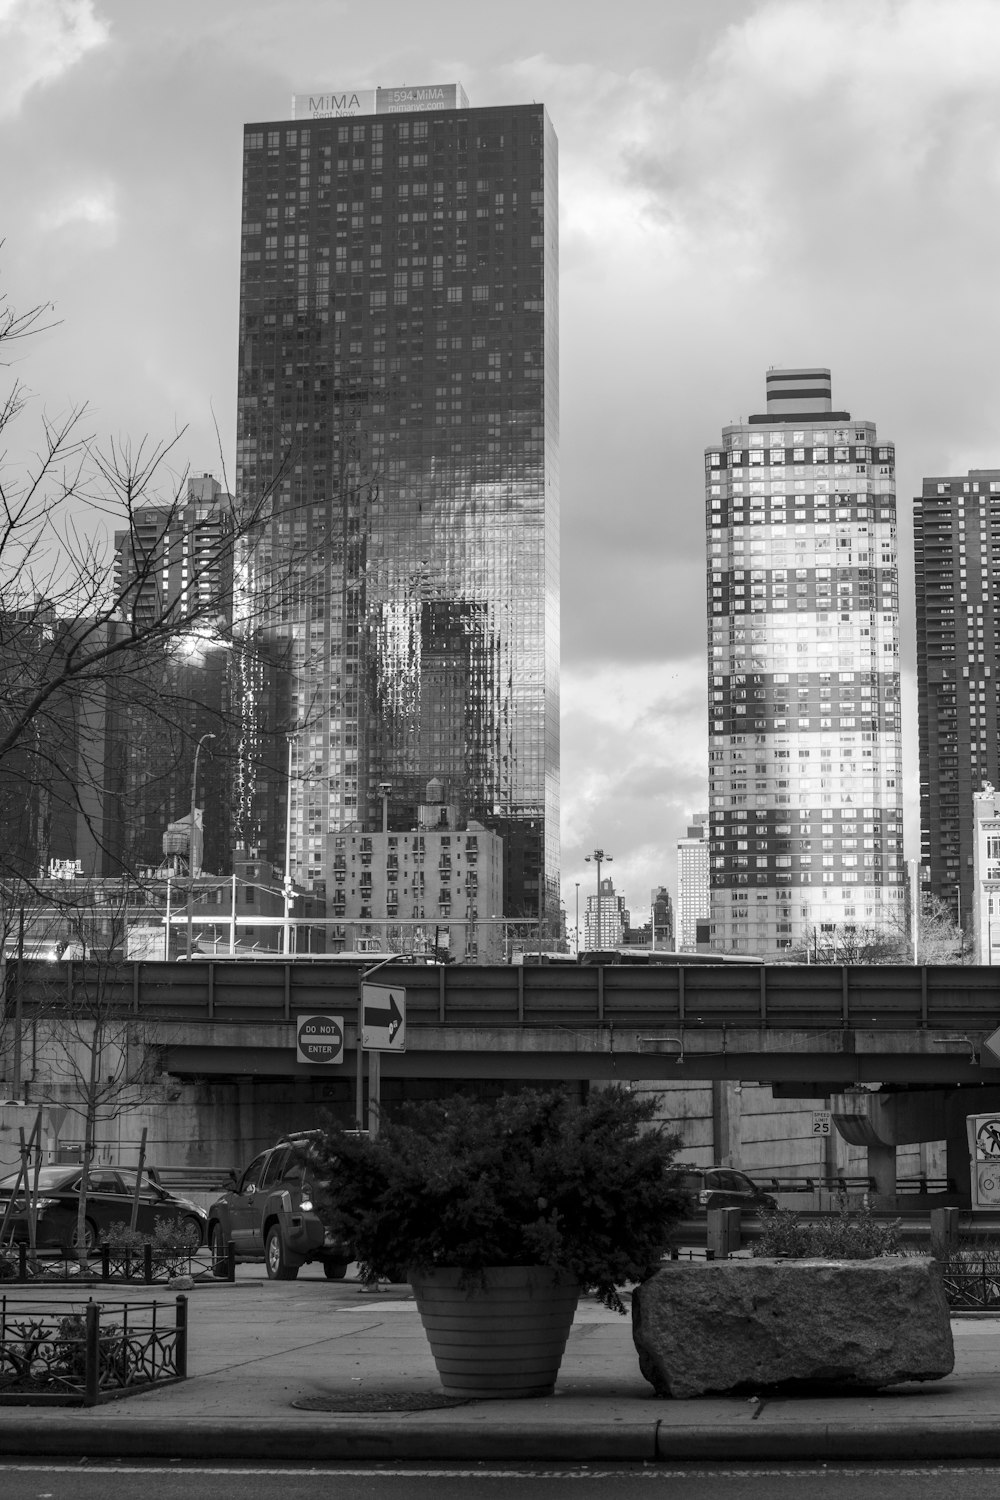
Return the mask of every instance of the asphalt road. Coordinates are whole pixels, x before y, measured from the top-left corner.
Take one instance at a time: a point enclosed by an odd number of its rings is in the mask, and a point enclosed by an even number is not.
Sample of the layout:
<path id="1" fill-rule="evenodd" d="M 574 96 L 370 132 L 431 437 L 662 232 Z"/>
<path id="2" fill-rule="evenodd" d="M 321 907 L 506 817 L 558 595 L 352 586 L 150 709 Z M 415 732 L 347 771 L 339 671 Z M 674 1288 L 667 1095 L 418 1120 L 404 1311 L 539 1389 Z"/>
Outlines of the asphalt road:
<path id="1" fill-rule="evenodd" d="M 964 1500 L 992 1500 L 1000 1495 L 1000 1465 L 798 1465 L 794 1466 L 550 1465 L 332 1465 L 323 1467 L 150 1465 L 88 1463 L 52 1465 L 41 1462 L 30 1464 L 0 1463 L 0 1492 L 6 1500 L 133 1500 L 140 1492 L 144 1500 L 190 1500 L 193 1495 L 209 1494 L 217 1500 L 383 1500 L 508 1500 L 552 1500 L 570 1490 L 589 1500 L 625 1500 L 657 1493 L 675 1500 L 845 1500 L 877 1496 L 881 1500 L 937 1500 L 954 1494 Z"/>

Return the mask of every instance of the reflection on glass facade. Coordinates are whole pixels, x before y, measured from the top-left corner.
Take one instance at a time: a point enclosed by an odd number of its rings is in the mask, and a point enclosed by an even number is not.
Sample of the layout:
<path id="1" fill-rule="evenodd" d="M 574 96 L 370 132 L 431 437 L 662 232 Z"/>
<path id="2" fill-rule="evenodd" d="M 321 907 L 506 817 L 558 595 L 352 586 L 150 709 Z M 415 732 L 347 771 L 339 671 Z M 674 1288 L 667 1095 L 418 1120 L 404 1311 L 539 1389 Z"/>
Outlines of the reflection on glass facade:
<path id="1" fill-rule="evenodd" d="M 881 928 L 896 936 L 905 930 L 894 449 L 878 442 L 874 425 L 832 410 L 830 371 L 821 369 L 769 371 L 766 413 L 723 429 L 721 445 L 705 451 L 708 548 L 711 923 L 713 948 L 766 955 L 822 946 L 825 937 Z"/>
<path id="2" fill-rule="evenodd" d="M 557 219 L 557 146 L 543 107 L 451 109 L 249 125 L 245 133 L 237 489 L 242 498 L 275 487 L 271 517 L 246 560 L 246 587 L 268 606 L 267 635 L 287 646 L 293 696 L 289 834 L 292 873 L 307 889 L 330 891 L 334 835 L 381 828 L 383 785 L 388 784 L 389 828 L 413 828 L 430 778 L 442 781 L 446 800 L 505 837 L 506 912 L 536 915 L 543 897 L 558 909 L 559 661 Z M 244 786 L 242 837 L 283 864 L 285 780 L 275 776 L 272 787 Z M 247 719 L 258 711 L 248 684 Z"/>

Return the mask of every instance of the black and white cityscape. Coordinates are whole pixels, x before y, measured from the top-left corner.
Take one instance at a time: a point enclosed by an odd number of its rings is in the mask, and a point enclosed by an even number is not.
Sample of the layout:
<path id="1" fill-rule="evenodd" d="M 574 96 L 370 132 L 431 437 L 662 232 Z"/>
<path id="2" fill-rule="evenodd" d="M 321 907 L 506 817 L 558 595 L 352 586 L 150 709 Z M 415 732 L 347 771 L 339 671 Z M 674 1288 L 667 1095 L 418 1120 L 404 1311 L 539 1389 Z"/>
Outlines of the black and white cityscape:
<path id="1" fill-rule="evenodd" d="M 664 961 L 765 966 L 989 967 L 1000 944 L 1000 616 L 1000 426 L 992 360 L 994 225 L 973 206 L 1000 139 L 992 79 L 961 23 L 942 34 L 920 5 L 873 6 L 856 31 L 851 8 L 736 2 L 649 15 L 629 2 L 612 36 L 590 4 L 573 25 L 515 2 L 503 55 L 441 3 L 449 46 L 402 40 L 353 10 L 340 32 L 308 5 L 278 37 L 262 3 L 141 16 L 122 0 L 79 0 L 0 18 L 18 61 L 0 95 L 10 209 L 0 253 L 0 484 L 0 922 L 6 975 L 29 963 L 163 966 L 168 986 L 216 961 L 348 961 L 483 971 Z M 817 1148 L 809 1133 L 821 1077 L 791 1077 L 780 1098 L 758 1074 L 708 1078 L 690 1107 L 700 1165 L 856 1164 L 885 1145 L 858 1132 Z M 952 1174 L 952 1127 L 894 1143 L 915 1172 Z M 157 1072 L 208 1098 L 201 1062 L 173 1072 L 166 1053 Z M 287 1123 L 276 1092 L 255 1134 L 227 1119 L 234 1142 Z M 24 1101 L 23 1034 L 1 1076 Z"/>

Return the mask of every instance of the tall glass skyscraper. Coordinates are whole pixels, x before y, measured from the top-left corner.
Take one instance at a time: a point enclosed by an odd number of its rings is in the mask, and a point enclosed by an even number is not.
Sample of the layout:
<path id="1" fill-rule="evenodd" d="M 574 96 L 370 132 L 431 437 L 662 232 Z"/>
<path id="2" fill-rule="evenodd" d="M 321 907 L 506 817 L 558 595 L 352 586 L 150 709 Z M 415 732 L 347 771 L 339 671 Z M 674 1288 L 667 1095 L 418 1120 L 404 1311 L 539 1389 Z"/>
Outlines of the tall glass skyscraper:
<path id="1" fill-rule="evenodd" d="M 268 779 L 247 775 L 241 788 L 241 836 L 282 864 L 287 839 L 292 877 L 335 904 L 334 857 L 345 830 L 377 830 L 415 827 L 431 779 L 440 782 L 441 799 L 505 838 L 505 911 L 516 917 L 558 910 L 559 833 L 558 224 L 556 138 L 542 105 L 470 109 L 455 87 L 325 93 L 297 98 L 294 118 L 245 127 L 237 486 L 242 500 L 272 489 L 270 516 L 244 560 L 249 609 L 265 611 L 264 638 L 284 646 L 291 687 L 290 762 Z M 262 728 L 251 652 L 243 685 L 247 759 Z"/>
<path id="2" fill-rule="evenodd" d="M 767 373 L 767 412 L 723 428 L 721 444 L 705 451 L 708 551 L 711 933 L 716 950 L 775 955 L 874 929 L 900 936 L 905 930 L 894 449 L 878 440 L 874 424 L 833 409 L 829 369 L 793 369 Z"/>

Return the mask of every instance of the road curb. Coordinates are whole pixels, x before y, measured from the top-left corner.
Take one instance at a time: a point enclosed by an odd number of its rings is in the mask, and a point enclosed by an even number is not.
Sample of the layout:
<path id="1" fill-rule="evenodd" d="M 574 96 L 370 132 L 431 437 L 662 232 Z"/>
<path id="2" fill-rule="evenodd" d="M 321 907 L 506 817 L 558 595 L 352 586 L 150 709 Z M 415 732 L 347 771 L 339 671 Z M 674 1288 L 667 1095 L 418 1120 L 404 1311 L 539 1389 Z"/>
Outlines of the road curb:
<path id="1" fill-rule="evenodd" d="M 931 1419 L 931 1426 L 919 1426 L 914 1423 L 871 1423 L 861 1426 L 815 1422 L 772 1422 L 763 1427 L 751 1422 L 739 1427 L 673 1428 L 660 1423 L 657 1434 L 656 1457 L 658 1461 L 684 1462 L 743 1461 L 842 1461 L 889 1460 L 1000 1459 L 1000 1431 L 991 1417 L 980 1422 Z"/>
<path id="2" fill-rule="evenodd" d="M 182 1425 L 169 1421 L 93 1420 L 61 1410 L 57 1426 L 50 1418 L 20 1413 L 28 1419 L 0 1426 L 0 1457 L 122 1458 L 171 1460 L 330 1461 L 660 1462 L 681 1463 L 736 1461 L 1000 1460 L 1000 1431 L 985 1416 L 982 1423 L 932 1420 L 930 1427 L 907 1423 L 873 1424 L 863 1427 L 818 1422 L 678 1428 L 655 1419 L 639 1423 L 499 1422 L 445 1426 L 377 1413 L 362 1419 L 332 1415 L 324 1421 L 186 1419 Z"/>
<path id="3" fill-rule="evenodd" d="M 0 1456 L 160 1458 L 206 1461 L 214 1459 L 332 1461 L 346 1459 L 372 1460 L 543 1461 L 656 1461 L 656 1420 L 639 1423 L 523 1423 L 513 1420 L 481 1426 L 447 1426 L 415 1423 L 411 1418 L 376 1414 L 364 1419 L 332 1416 L 323 1422 L 186 1419 L 182 1425 L 161 1421 L 117 1422 L 71 1418 L 63 1408 L 56 1427 L 49 1420 L 34 1418 L 0 1430 Z"/>

